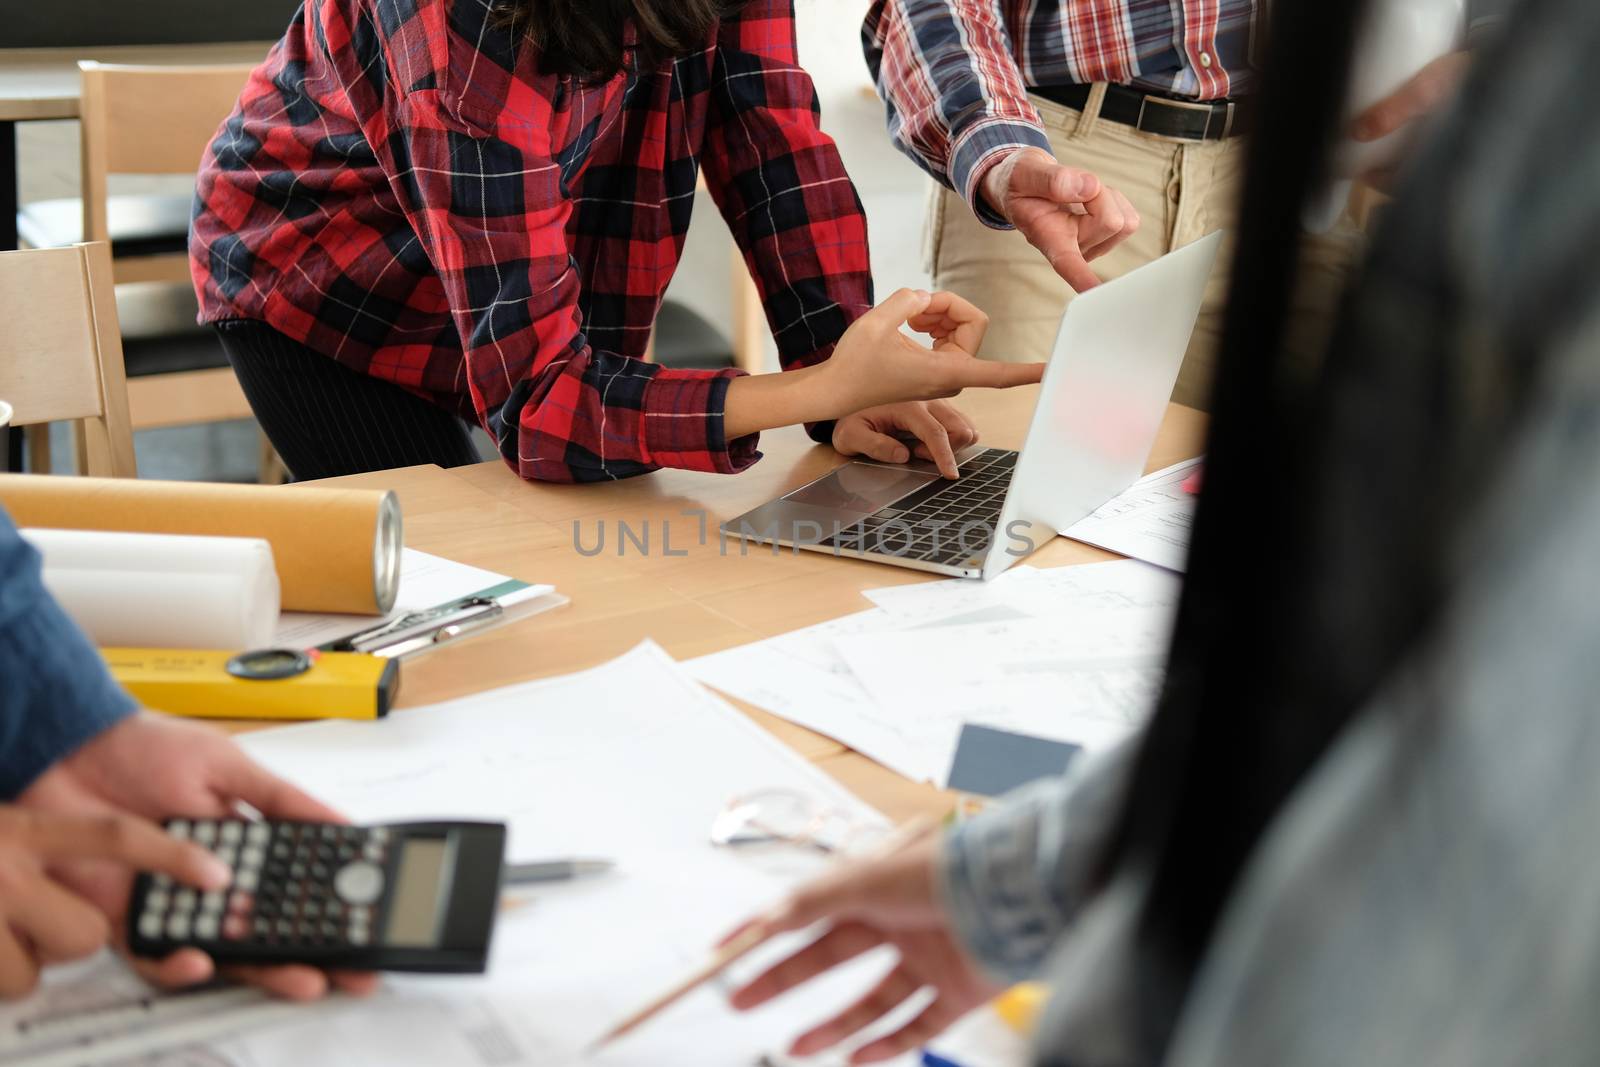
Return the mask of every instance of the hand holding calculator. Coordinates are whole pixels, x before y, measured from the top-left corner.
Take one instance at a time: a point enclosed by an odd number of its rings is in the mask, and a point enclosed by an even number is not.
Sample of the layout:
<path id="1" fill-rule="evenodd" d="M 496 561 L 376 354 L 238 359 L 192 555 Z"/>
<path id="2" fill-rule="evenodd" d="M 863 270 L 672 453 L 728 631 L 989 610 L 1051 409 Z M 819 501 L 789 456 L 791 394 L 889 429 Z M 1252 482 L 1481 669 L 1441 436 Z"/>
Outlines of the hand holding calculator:
<path id="1" fill-rule="evenodd" d="M 304 963 L 315 966 L 370 970 L 477 973 L 484 971 L 499 900 L 506 831 L 504 824 L 473 822 L 410 823 L 365 827 L 313 822 L 173 819 L 165 824 L 169 834 L 204 845 L 235 872 L 230 888 L 206 893 L 176 884 L 166 875 L 140 874 L 135 882 L 128 914 L 130 948 L 136 956 L 161 957 L 186 946 L 202 949 L 220 964 Z"/>

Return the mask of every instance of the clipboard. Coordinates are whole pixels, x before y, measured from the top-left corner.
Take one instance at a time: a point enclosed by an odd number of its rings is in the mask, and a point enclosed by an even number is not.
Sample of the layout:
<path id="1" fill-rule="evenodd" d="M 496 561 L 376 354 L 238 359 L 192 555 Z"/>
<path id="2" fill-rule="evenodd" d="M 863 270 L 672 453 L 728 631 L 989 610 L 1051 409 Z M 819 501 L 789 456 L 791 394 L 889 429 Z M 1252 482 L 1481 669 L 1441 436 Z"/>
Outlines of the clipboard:
<path id="1" fill-rule="evenodd" d="M 556 592 L 551 585 L 533 585 L 512 579 L 491 587 L 421 610 L 409 612 L 319 646 L 321 652 L 360 652 L 384 658 L 401 659 L 418 655 L 459 639 L 566 605 L 571 599 Z"/>

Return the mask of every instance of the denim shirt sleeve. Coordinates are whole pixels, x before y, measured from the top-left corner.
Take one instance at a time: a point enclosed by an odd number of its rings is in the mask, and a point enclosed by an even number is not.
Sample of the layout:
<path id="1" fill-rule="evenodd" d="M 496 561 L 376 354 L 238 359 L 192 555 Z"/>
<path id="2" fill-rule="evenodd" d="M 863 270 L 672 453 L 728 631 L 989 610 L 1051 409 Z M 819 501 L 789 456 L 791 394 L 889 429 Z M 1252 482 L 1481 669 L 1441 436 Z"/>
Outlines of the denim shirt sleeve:
<path id="1" fill-rule="evenodd" d="M 116 684 L 94 647 L 43 586 L 39 554 L 19 536 L 9 517 L 0 509 L 0 799 L 12 800 L 54 763 L 136 709 L 134 700 Z"/>
<path id="2" fill-rule="evenodd" d="M 939 874 L 942 902 L 964 947 L 992 979 L 1005 985 L 1033 977 L 1088 895 L 1086 878 L 1092 863 L 1113 828 L 1138 747 L 1137 739 L 1130 739 L 1114 749 L 1079 761 L 1062 777 L 1028 786 L 1008 796 L 1003 803 L 956 828 L 944 841 Z"/>

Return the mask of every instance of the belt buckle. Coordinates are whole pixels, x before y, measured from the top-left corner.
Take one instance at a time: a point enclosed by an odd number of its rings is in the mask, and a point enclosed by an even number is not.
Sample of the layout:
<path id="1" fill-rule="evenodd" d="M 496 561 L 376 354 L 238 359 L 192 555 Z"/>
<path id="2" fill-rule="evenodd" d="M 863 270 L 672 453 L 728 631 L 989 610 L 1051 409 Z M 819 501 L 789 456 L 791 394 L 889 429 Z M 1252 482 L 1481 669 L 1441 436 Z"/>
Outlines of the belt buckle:
<path id="1" fill-rule="evenodd" d="M 1144 136 L 1161 141 L 1187 144 L 1204 142 L 1209 139 L 1209 130 L 1215 115 L 1215 103 L 1190 102 L 1143 94 L 1134 128 Z M 1150 131 L 1142 126 L 1148 104 L 1153 101 L 1164 107 L 1193 111 L 1202 110 L 1206 112 L 1206 123 L 1199 137 L 1181 136 Z M 1231 131 L 1234 118 L 1234 102 L 1228 101 L 1225 124 L 1221 139 L 1226 139 Z"/>

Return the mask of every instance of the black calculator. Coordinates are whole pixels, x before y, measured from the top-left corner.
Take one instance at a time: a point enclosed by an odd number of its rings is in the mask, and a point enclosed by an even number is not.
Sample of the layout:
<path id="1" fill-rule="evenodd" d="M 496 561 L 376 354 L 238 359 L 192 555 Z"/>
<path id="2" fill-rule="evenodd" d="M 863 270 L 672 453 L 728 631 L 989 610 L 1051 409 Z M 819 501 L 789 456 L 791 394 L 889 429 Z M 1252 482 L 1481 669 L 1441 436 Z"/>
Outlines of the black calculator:
<path id="1" fill-rule="evenodd" d="M 127 919 L 130 949 L 136 956 L 159 957 L 183 947 L 198 947 L 220 963 L 295 963 L 364 970 L 471 973 L 484 972 L 499 902 L 506 833 L 504 823 L 424 822 L 361 827 L 313 822 L 175 819 L 165 823 L 169 834 L 205 846 L 235 872 L 229 889 L 205 892 L 174 883 L 170 876 L 141 873 L 135 881 Z"/>

